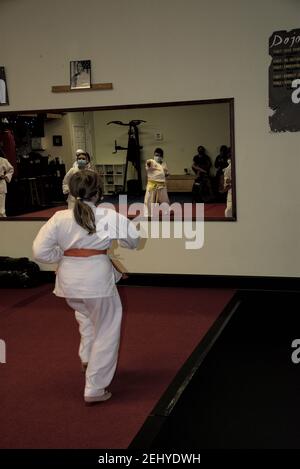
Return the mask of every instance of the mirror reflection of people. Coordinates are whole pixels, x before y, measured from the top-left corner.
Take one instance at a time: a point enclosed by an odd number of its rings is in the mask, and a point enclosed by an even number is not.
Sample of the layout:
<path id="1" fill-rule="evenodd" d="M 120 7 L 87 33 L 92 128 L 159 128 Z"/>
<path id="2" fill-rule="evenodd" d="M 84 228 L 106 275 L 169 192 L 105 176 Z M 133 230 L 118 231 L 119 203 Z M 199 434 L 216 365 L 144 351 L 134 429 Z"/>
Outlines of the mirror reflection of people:
<path id="1" fill-rule="evenodd" d="M 231 158 L 231 152 L 229 148 L 228 155 L 228 165 L 224 170 L 224 190 L 227 194 L 226 202 L 225 217 L 227 218 L 231 218 L 232 216 L 232 179 Z"/>
<path id="2" fill-rule="evenodd" d="M 0 77 L 0 104 L 6 104 L 7 100 L 6 95 L 6 82 L 2 79 Z"/>
<path id="3" fill-rule="evenodd" d="M 14 172 L 14 168 L 13 167 L 5 157 L 5 155 L 2 149 L 0 149 L 0 217 L 6 217 L 6 211 L 5 206 L 7 190 L 7 183 L 9 183 L 10 182 Z"/>
<path id="4" fill-rule="evenodd" d="M 226 145 L 222 145 L 220 148 L 219 153 L 215 160 L 214 165 L 217 171 L 216 170 L 215 185 L 215 189 L 218 195 L 218 199 L 223 200 L 225 201 L 226 197 L 224 193 L 224 171 L 223 171 L 228 165 L 228 159 L 229 149 Z"/>
<path id="5" fill-rule="evenodd" d="M 169 174 L 166 162 L 164 160 L 164 151 L 160 148 L 156 148 L 154 152 L 154 157 L 146 161 L 145 167 L 147 175 L 147 183 L 144 201 L 145 209 L 145 216 L 149 215 L 151 212 L 151 204 L 158 204 L 165 203 L 170 204 L 167 189 L 166 182 L 166 178 Z"/>
<path id="6" fill-rule="evenodd" d="M 209 175 L 212 164 L 209 156 L 207 155 L 206 150 L 203 146 L 198 146 L 198 150 L 197 148 L 198 153 L 193 157 L 193 162 L 192 167 L 194 171 L 198 177 L 202 174 Z"/>
<path id="7" fill-rule="evenodd" d="M 67 201 L 68 205 L 68 209 L 72 209 L 75 205 L 75 201 L 74 197 L 70 194 L 69 183 L 71 178 L 77 171 L 85 169 L 93 170 L 89 153 L 79 148 L 76 152 L 76 160 L 73 166 L 66 174 L 63 180 L 62 185 L 63 194 L 68 195 Z"/>
<path id="8" fill-rule="evenodd" d="M 227 167 L 228 163 L 228 159 L 229 149 L 226 145 L 222 145 L 220 148 L 219 153 L 215 160 L 214 165 L 217 170 L 217 174 L 223 172 L 223 168 L 224 169 Z"/>
<path id="9" fill-rule="evenodd" d="M 117 240 L 120 246 L 130 249 L 136 249 L 139 242 L 139 236 L 134 224 L 125 217 L 112 209 L 97 207 L 97 202 L 101 196 L 99 176 L 95 171 L 83 170 L 75 172 L 69 182 L 70 192 L 75 201 L 74 210 L 57 211 L 40 230 L 33 244 L 34 257 L 38 262 L 58 264 L 54 293 L 57 297 L 64 297 L 68 304 L 75 312 L 81 338 L 79 350 L 79 355 L 85 374 L 84 402 L 89 405 L 109 400 L 111 394 L 107 389 L 113 378 L 117 365 L 122 315 L 122 305 L 115 283 L 122 277 L 114 267 L 107 254 L 113 240 Z"/>
<path id="10" fill-rule="evenodd" d="M 214 197 L 210 177 L 210 170 L 212 165 L 210 157 L 207 155 L 206 150 L 204 146 L 198 146 L 198 153 L 193 157 L 193 161 L 192 168 L 197 177 L 196 176 L 195 182 L 193 188 L 194 195 L 194 199 L 198 202 L 208 202 L 212 201 Z M 198 190 L 198 196 L 196 193 Z"/>

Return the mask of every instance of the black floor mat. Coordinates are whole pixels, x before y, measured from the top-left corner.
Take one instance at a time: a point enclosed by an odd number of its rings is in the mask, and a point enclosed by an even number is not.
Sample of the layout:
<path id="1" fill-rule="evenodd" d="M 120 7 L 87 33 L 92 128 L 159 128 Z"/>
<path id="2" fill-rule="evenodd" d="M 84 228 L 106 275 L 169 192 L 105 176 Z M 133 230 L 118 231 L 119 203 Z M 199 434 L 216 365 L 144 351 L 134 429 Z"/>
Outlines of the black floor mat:
<path id="1" fill-rule="evenodd" d="M 208 354 L 171 414 L 166 420 L 160 432 L 150 447 L 156 450 L 217 449 L 296 449 L 300 448 L 300 364 L 293 363 L 291 356 L 294 350 L 291 344 L 294 339 L 300 338 L 300 292 L 243 292 L 241 304 Z"/>

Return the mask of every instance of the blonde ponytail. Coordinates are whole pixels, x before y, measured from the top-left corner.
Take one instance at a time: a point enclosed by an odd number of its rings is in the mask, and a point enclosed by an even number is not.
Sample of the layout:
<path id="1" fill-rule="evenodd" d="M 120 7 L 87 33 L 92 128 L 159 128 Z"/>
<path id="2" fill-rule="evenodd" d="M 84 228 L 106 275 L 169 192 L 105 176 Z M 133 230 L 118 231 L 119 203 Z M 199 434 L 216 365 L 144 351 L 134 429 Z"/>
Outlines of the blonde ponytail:
<path id="1" fill-rule="evenodd" d="M 73 211 L 76 222 L 86 230 L 90 234 L 94 234 L 96 231 L 96 226 L 94 213 L 92 209 L 85 201 L 89 201 L 97 195 L 101 196 L 102 191 L 101 186 L 102 186 L 100 177 L 97 172 L 90 170 L 80 170 L 72 176 L 69 182 L 70 193 L 75 199 L 75 205 Z"/>

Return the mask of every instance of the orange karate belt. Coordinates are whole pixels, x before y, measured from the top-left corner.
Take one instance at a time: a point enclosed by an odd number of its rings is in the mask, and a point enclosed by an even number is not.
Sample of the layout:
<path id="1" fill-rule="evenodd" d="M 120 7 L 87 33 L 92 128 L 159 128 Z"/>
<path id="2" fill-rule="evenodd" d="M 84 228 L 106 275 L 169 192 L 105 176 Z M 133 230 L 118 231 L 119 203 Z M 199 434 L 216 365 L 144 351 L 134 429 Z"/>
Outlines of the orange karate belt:
<path id="1" fill-rule="evenodd" d="M 71 248 L 65 251 L 64 252 L 64 256 L 79 257 L 90 257 L 96 255 L 107 255 L 107 249 L 103 250 L 92 249 L 76 248 Z M 124 279 L 128 278 L 128 276 L 124 271 L 123 273 L 120 269 L 112 259 L 110 259 L 114 267 L 118 272 L 122 274 L 122 278 Z"/>
<path id="2" fill-rule="evenodd" d="M 72 248 L 65 251 L 64 252 L 64 256 L 79 257 L 90 257 L 96 255 L 102 255 L 100 254 L 106 255 L 107 253 L 107 248 L 106 250 L 88 249 Z"/>

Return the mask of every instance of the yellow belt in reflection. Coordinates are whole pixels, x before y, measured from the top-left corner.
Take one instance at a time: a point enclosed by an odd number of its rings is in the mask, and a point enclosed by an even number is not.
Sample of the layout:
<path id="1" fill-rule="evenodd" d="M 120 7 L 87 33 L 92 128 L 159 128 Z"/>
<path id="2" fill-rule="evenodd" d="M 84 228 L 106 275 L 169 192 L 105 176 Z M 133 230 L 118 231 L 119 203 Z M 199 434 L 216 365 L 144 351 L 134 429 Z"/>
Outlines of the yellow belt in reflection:
<path id="1" fill-rule="evenodd" d="M 149 192 L 152 192 L 154 197 L 154 200 L 152 200 L 152 203 L 157 203 L 158 201 L 158 190 L 163 188 L 167 186 L 166 185 L 165 182 L 161 182 L 149 180 L 148 181 L 146 190 Z"/>

